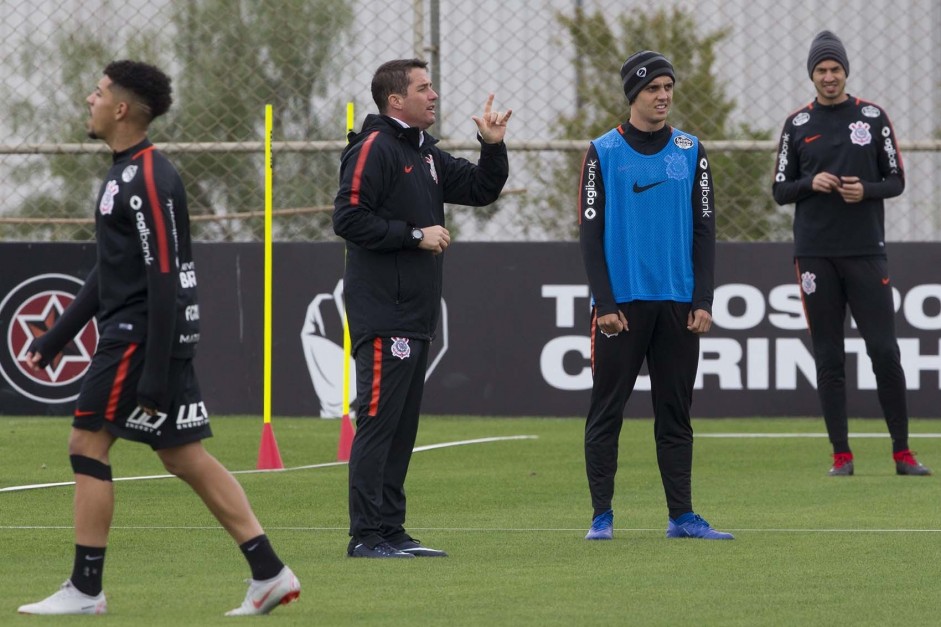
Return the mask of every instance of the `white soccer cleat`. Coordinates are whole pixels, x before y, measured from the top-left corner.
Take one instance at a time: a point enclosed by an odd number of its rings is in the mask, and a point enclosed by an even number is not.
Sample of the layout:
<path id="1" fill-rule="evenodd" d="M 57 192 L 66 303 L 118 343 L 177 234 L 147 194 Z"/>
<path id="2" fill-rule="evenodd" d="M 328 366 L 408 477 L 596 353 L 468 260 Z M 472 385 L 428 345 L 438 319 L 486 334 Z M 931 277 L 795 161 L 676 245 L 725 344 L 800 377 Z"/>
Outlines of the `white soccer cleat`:
<path id="1" fill-rule="evenodd" d="M 77 589 L 67 580 L 56 593 L 38 602 L 18 607 L 19 614 L 42 615 L 104 614 L 107 612 L 107 603 L 104 593 L 100 592 L 97 596 L 91 596 L 83 593 Z"/>
<path id="2" fill-rule="evenodd" d="M 251 580 L 247 594 L 241 606 L 226 613 L 225 616 L 238 616 L 266 614 L 279 605 L 291 603 L 299 597 L 301 589 L 299 581 L 289 567 L 285 566 L 276 577 L 266 580 Z"/>

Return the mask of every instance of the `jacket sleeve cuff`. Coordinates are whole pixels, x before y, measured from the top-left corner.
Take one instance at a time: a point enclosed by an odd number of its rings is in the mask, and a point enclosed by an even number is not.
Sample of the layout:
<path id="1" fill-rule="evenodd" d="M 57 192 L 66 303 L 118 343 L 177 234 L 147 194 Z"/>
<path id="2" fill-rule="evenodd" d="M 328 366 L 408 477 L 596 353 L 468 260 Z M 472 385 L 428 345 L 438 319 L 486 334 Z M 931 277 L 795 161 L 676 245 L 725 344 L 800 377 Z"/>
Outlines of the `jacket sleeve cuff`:
<path id="1" fill-rule="evenodd" d="M 619 311 L 617 304 L 613 303 L 608 304 L 596 303 L 596 313 L 598 317 L 610 314 L 617 314 Z"/>
<path id="2" fill-rule="evenodd" d="M 411 231 L 413 227 L 409 224 L 400 220 L 391 220 L 389 223 L 388 241 L 392 242 L 399 241 L 402 249 L 412 249 L 417 247 L 418 243 L 411 236 Z"/>
<path id="3" fill-rule="evenodd" d="M 481 146 L 481 151 L 500 151 L 505 149 L 505 142 L 503 141 L 496 143 L 489 143 L 485 142 L 481 134 L 478 131 L 477 135 L 477 139 Z"/>

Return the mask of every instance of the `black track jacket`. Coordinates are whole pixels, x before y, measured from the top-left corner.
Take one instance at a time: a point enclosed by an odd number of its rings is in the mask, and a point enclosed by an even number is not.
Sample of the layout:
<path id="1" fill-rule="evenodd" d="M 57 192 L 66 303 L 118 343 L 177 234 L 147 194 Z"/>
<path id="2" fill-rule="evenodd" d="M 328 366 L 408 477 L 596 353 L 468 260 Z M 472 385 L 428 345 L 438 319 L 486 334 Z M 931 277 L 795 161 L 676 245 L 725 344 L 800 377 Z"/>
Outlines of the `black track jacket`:
<path id="1" fill-rule="evenodd" d="M 166 411 L 166 389 L 170 357 L 192 358 L 199 338 L 199 311 L 197 303 L 195 268 L 192 256 L 186 195 L 180 175 L 171 163 L 146 139 L 129 149 L 113 154 L 113 163 L 100 189 L 95 214 L 96 222 L 97 262 L 79 293 L 51 330 L 36 341 L 31 349 L 39 352 L 45 361 L 53 358 L 84 326 L 92 317 L 96 318 L 101 338 L 144 344 L 146 352 L 143 372 L 138 387 L 139 400 Z"/>
<path id="2" fill-rule="evenodd" d="M 451 155 L 436 147 L 437 140 L 426 133 L 420 147 L 421 129 L 403 127 L 391 117 L 369 114 L 360 133 L 350 133 L 350 143 L 341 157 L 339 190 L 335 199 L 333 223 L 335 233 L 346 240 L 346 268 L 344 282 L 344 295 L 354 354 L 363 343 L 377 337 L 406 337 L 431 341 L 438 323 L 442 286 L 443 256 L 419 249 L 410 234 L 411 228 L 444 225 L 444 202 L 482 207 L 497 199 L 508 176 L 508 158 L 505 144 L 482 144 L 478 165 Z"/>
<path id="3" fill-rule="evenodd" d="M 884 199 L 900 195 L 904 189 L 904 173 L 902 159 L 892 126 L 884 110 L 873 103 L 850 96 L 847 100 L 835 105 L 822 105 L 815 101 L 787 117 L 780 137 L 772 195 L 778 204 L 796 203 L 794 226 L 795 256 L 826 257 L 885 255 Z M 814 176 L 824 170 L 838 176 L 858 176 L 864 185 L 864 199 L 857 203 L 847 204 L 837 192 L 821 193 L 811 190 Z"/>

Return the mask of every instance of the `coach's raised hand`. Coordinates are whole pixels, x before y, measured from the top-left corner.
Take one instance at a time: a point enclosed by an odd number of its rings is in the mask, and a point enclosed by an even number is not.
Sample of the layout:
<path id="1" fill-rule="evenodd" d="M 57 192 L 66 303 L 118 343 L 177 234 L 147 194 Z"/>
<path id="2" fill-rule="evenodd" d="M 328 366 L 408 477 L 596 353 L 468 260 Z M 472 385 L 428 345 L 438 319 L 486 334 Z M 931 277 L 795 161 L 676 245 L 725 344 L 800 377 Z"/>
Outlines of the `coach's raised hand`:
<path id="1" fill-rule="evenodd" d="M 484 111 L 481 117 L 472 116 L 472 120 L 476 123 L 479 132 L 484 142 L 490 144 L 499 144 L 504 140 L 507 124 L 512 114 L 512 110 L 509 109 L 504 112 L 494 111 L 492 109 L 494 98 L 494 94 L 490 93 L 484 107 Z"/>

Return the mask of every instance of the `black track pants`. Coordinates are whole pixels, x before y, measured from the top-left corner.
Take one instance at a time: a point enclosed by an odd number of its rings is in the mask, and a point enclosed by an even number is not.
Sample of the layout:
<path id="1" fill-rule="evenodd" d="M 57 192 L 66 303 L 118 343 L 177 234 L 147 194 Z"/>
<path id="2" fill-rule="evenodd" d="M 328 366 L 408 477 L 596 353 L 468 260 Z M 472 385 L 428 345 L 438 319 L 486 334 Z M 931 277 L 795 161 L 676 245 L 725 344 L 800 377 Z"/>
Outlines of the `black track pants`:
<path id="1" fill-rule="evenodd" d="M 596 323 L 596 312 L 591 315 L 593 385 L 585 432 L 586 467 L 593 508 L 597 511 L 611 508 L 618 460 L 618 447 L 624 409 L 645 359 L 649 370 L 654 414 L 654 431 L 659 468 L 669 510 L 675 516 L 692 510 L 691 481 L 693 433 L 690 421 L 690 407 L 699 358 L 699 337 L 686 329 L 690 304 L 668 301 L 636 301 L 619 305 L 627 318 L 629 330 L 614 337 L 604 337 Z"/>
<path id="2" fill-rule="evenodd" d="M 352 445 L 349 466 L 349 496 L 350 534 L 353 542 L 363 542 L 372 547 L 384 540 L 399 540 L 405 533 L 406 498 L 404 484 L 417 433 L 428 353 L 428 342 L 413 339 L 393 338 L 375 338 L 371 343 L 360 348 L 356 357 L 357 379 L 357 403 L 356 434 Z"/>
<path id="3" fill-rule="evenodd" d="M 908 449 L 908 421 L 905 378 L 895 331 L 893 298 L 886 257 L 802 257 L 794 260 L 806 316 L 811 335 L 817 371 L 817 388 L 830 441 L 835 452 L 849 452 L 845 371 L 845 347 L 844 342 L 847 304 L 850 309 L 871 361 L 877 385 L 879 402 L 896 452 Z"/>

